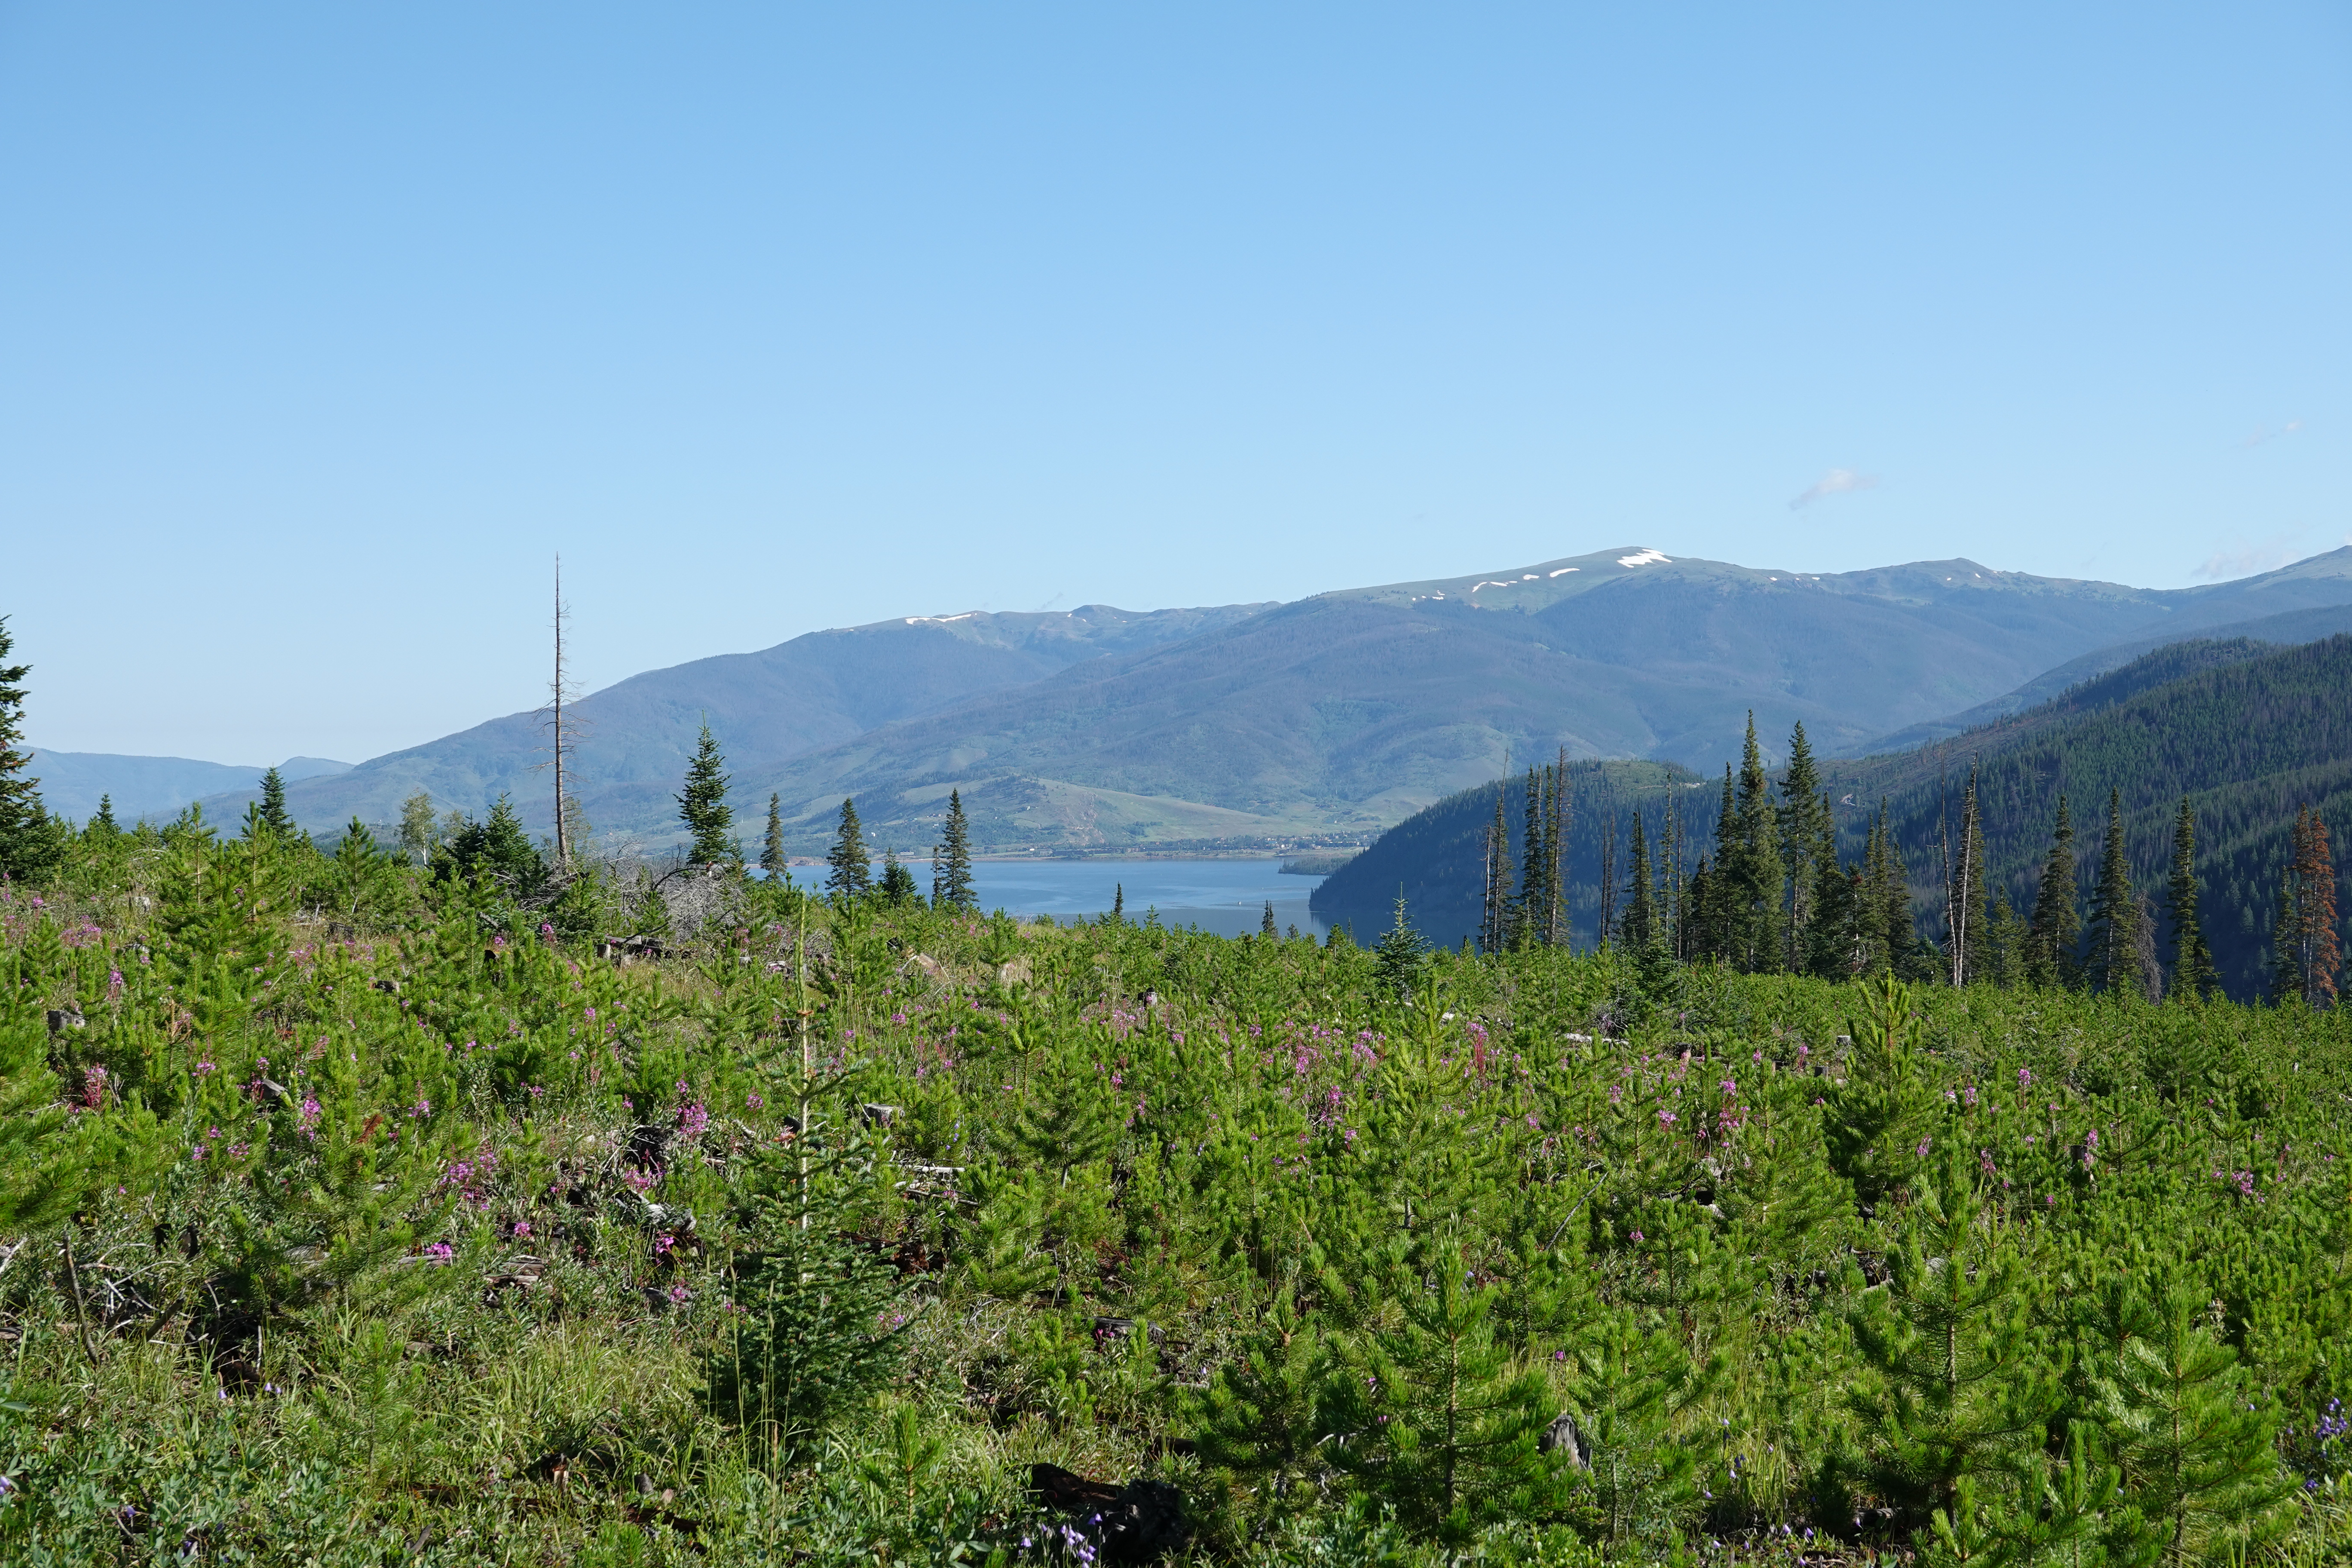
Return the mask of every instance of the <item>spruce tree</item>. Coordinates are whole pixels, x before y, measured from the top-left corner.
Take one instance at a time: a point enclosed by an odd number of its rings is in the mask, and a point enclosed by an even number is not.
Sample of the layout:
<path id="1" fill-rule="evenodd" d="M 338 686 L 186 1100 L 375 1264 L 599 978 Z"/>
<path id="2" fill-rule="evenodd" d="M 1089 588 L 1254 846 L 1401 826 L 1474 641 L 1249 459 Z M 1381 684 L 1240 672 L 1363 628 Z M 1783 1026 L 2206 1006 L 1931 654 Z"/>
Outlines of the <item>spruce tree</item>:
<path id="1" fill-rule="evenodd" d="M 262 823 L 274 834 L 282 838 L 291 838 L 295 826 L 286 808 L 285 784 L 278 768 L 273 766 L 266 772 L 260 783 L 259 817 Z"/>
<path id="2" fill-rule="evenodd" d="M 1516 945 L 1548 945 L 1557 938 L 1559 922 L 1558 847 L 1553 838 L 1560 822 L 1554 798 L 1558 784 L 1551 769 L 1530 769 L 1527 773 L 1520 891 L 1517 900 Z"/>
<path id="3" fill-rule="evenodd" d="M 1270 939 L 1278 935 L 1278 930 L 1271 900 L 1265 900 L 1264 907 L 1260 930 L 1260 935 Z"/>
<path id="4" fill-rule="evenodd" d="M 1638 956 L 1648 953 L 1659 936 L 1651 860 L 1641 811 L 1633 813 L 1631 850 L 1632 868 L 1626 912 L 1621 920 L 1620 940 Z"/>
<path id="5" fill-rule="evenodd" d="M 837 837 L 826 858 L 830 871 L 824 886 L 829 893 L 846 898 L 865 895 L 872 887 L 868 856 L 853 799 L 845 798 L 841 807 Z"/>
<path id="6" fill-rule="evenodd" d="M 2298 862 L 2298 902 L 2305 955 L 2305 996 L 2315 1007 L 2331 1005 L 2337 998 L 2341 964 L 2335 872 L 2327 827 L 2318 810 L 2310 810 L 2305 842 Z"/>
<path id="7" fill-rule="evenodd" d="M 724 770 L 724 759 L 707 721 L 701 727 L 696 753 L 689 763 L 683 792 L 677 795 L 680 817 L 692 837 L 687 857 L 692 864 L 713 865 L 731 862 L 738 858 L 730 835 L 733 813 L 725 799 L 730 780 Z"/>
<path id="8" fill-rule="evenodd" d="M 1515 873 L 1506 807 L 1507 784 L 1499 781 L 1496 786 L 1495 811 L 1486 833 L 1480 945 L 1489 954 L 1505 951 L 1511 947 L 1517 905 L 1513 891 Z"/>
<path id="9" fill-rule="evenodd" d="M 780 883 L 788 877 L 789 858 L 786 851 L 780 808 L 780 794 L 772 792 L 768 806 L 760 867 L 771 880 Z"/>
<path id="10" fill-rule="evenodd" d="M 1781 784 L 1781 804 L 1779 817 L 1781 837 L 1781 856 L 1790 889 L 1784 931 L 1783 968 L 1794 973 L 1811 970 L 1811 930 L 1817 903 L 1827 805 L 1819 773 L 1801 721 L 1792 727 L 1788 764 Z"/>
<path id="11" fill-rule="evenodd" d="M 971 871 L 969 826 L 958 789 L 951 789 L 935 878 L 934 903 L 964 910 L 976 910 L 977 903 Z"/>
<path id="12" fill-rule="evenodd" d="M 1394 905 L 1394 921 L 1375 950 L 1375 968 L 1380 986 L 1402 999 L 1410 999 L 1426 956 L 1428 942 L 1408 921 L 1405 899 L 1401 886 Z"/>
<path id="13" fill-rule="evenodd" d="M 1738 828 L 1739 966 L 1751 973 L 1772 973 L 1780 970 L 1784 954 L 1785 868 L 1780 847 L 1780 833 L 1769 780 L 1762 763 L 1751 710 L 1744 741 L 1738 801 Z"/>
<path id="14" fill-rule="evenodd" d="M 38 793 L 38 779 L 25 773 L 32 756 L 22 745 L 23 711 L 27 694 L 24 682 L 31 668 L 30 665 L 5 665 L 14 645 L 5 616 L 0 616 L 0 874 L 22 879 L 37 877 L 54 866 L 63 848 Z"/>
<path id="15" fill-rule="evenodd" d="M 2080 930 L 2073 831 L 2066 796 L 2060 793 L 2051 847 L 2044 861 L 2030 925 L 2031 949 L 2028 963 L 2029 980 L 2036 985 L 2074 989 L 2080 985 L 2081 974 L 2077 948 Z"/>
<path id="16" fill-rule="evenodd" d="M 102 794 L 99 809 L 89 826 L 108 837 L 115 837 L 121 830 L 110 805 L 110 795 Z"/>
<path id="17" fill-rule="evenodd" d="M 2173 855 L 2168 894 L 2168 912 L 2171 927 L 2171 996 L 2201 999 L 2215 992 L 2219 983 L 2212 956 L 2201 929 L 2199 908 L 2200 888 L 2195 870 L 2196 816 L 2185 796 L 2177 812 Z"/>
<path id="18" fill-rule="evenodd" d="M 2103 847 L 2099 882 L 2095 893 L 2090 923 L 2090 977 L 2102 991 L 2132 993 L 2142 991 L 2139 955 L 2139 904 L 2131 885 L 2118 788 L 2111 788 L 2110 811 Z"/>
<path id="19" fill-rule="evenodd" d="M 920 902 L 919 891 L 913 874 L 899 862 L 893 848 L 885 848 L 881 878 L 877 889 L 883 901 L 893 907 L 905 907 Z"/>
<path id="20" fill-rule="evenodd" d="M 2320 815 L 2306 805 L 2299 808 L 2291 837 L 2289 857 L 2283 868 L 2278 918 L 2273 930 L 2273 997 L 2298 996 L 2314 1008 L 2326 1005 L 2336 999 L 2341 964 L 2332 851 L 2326 825 Z"/>
<path id="21" fill-rule="evenodd" d="M 1951 984 L 1961 986 L 1976 977 L 1987 907 L 1983 839 L 1976 770 L 1972 766 L 1964 793 L 1958 842 L 1946 849 L 1948 959 Z"/>

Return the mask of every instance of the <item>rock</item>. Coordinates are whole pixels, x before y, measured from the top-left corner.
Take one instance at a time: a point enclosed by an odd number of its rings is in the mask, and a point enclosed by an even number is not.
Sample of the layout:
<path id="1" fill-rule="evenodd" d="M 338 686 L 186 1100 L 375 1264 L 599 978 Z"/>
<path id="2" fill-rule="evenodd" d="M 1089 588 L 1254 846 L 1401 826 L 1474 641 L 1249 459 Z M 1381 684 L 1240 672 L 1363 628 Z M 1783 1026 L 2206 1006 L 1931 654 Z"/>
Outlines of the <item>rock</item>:
<path id="1" fill-rule="evenodd" d="M 1114 1342 L 1124 1342 L 1134 1333 L 1138 1326 L 1134 1321 L 1122 1318 L 1097 1316 L 1093 1321 L 1093 1333 L 1098 1346 L 1103 1346 Z M 1149 1340 L 1154 1346 L 1164 1342 L 1165 1333 L 1158 1325 L 1149 1325 L 1146 1331 Z"/>
<path id="2" fill-rule="evenodd" d="M 1590 1468 L 1590 1451 L 1588 1442 L 1571 1414 L 1563 1411 L 1538 1437 L 1538 1448 L 1542 1453 L 1564 1452 L 1570 1463 L 1578 1468 Z"/>
<path id="3" fill-rule="evenodd" d="M 876 1103 L 866 1103 L 860 1106 L 860 1118 L 869 1126 L 886 1127 L 894 1124 L 899 1113 L 899 1108 L 890 1105 Z"/>
<path id="4" fill-rule="evenodd" d="M 1076 1530 L 1097 1548 L 1101 1562 L 1118 1563 L 1149 1563 L 1181 1550 L 1190 1538 L 1181 1495 L 1171 1483 L 1142 1478 L 1117 1487 L 1083 1477 L 1056 1466 L 1043 1463 L 1031 1466 L 1030 1491 L 1046 1507 L 1073 1517 Z"/>
<path id="5" fill-rule="evenodd" d="M 71 1030 L 79 1030 L 86 1026 L 85 1016 L 79 1009 L 60 1008 L 47 1010 L 47 1024 L 48 1031 L 53 1035 Z"/>

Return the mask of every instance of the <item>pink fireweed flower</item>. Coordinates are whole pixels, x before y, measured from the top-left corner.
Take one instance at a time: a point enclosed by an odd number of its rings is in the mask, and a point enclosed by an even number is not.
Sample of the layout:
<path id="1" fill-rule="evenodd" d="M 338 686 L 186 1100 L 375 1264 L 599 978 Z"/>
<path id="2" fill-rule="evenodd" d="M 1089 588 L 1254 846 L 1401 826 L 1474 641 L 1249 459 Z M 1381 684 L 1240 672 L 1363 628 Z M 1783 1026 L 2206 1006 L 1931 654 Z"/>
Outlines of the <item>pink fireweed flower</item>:
<path id="1" fill-rule="evenodd" d="M 429 1263 L 435 1266 L 446 1265 L 454 1257 L 454 1247 L 446 1242 L 436 1242 L 424 1247 L 424 1255 Z"/>

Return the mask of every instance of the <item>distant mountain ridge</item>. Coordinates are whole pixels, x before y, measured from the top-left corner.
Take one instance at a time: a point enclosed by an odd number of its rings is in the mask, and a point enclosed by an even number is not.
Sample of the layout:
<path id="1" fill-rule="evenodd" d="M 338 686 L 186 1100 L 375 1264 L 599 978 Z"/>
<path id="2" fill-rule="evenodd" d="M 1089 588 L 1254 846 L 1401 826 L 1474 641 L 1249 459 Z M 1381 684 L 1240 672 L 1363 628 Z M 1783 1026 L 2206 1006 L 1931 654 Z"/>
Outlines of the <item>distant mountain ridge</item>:
<path id="1" fill-rule="evenodd" d="M 813 632 L 757 653 L 719 656 L 633 676 L 570 705 L 583 737 L 574 763 L 574 785 L 593 826 L 635 836 L 674 816 L 673 795 L 706 718 L 723 742 L 736 779 L 738 819 L 748 816 L 746 784 L 792 756 L 1002 688 L 1024 684 L 1102 652 L 1132 650 L 1244 619 L 1267 606 L 1244 605 L 1142 612 L 1090 605 L 1072 611 L 910 616 L 856 627 Z M 289 808 L 313 832 L 335 829 L 355 816 L 375 825 L 397 821 L 403 800 L 422 789 L 441 807 L 479 814 L 504 793 L 533 824 L 551 822 L 552 780 L 545 769 L 549 739 L 542 713 L 504 716 L 431 742 L 374 758 L 335 778 L 289 790 Z M 206 799 L 207 816 L 235 817 L 250 791 Z"/>
<path id="2" fill-rule="evenodd" d="M 1056 847 L 1374 831 L 1502 770 L 1505 757 L 1653 758 L 1711 770 L 1734 752 L 1750 710 L 1775 749 L 1799 720 L 1829 755 L 2011 694 L 2053 667 L 2118 644 L 2322 606 L 2352 605 L 2352 547 L 2241 583 L 2176 591 L 2035 577 L 1956 559 L 1832 574 L 1748 568 L 1630 545 L 1482 574 L 1334 591 L 1293 603 L 1134 614 L 1096 606 L 1066 615 L 907 617 L 636 676 L 577 705 L 593 727 L 572 763 L 589 819 L 605 835 L 663 843 L 675 838 L 674 791 L 704 713 L 729 755 L 740 826 L 750 838 L 770 792 L 779 794 L 796 851 L 823 844 L 843 797 L 854 796 L 877 841 L 912 850 L 933 841 L 950 789 L 961 790 L 982 846 Z M 478 812 L 503 790 L 535 826 L 551 814 L 538 720 L 518 713 L 292 790 L 289 801 L 306 826 L 391 820 L 405 795 L 426 789 L 439 805 Z"/>
<path id="3" fill-rule="evenodd" d="M 267 768 L 181 758 L 61 752 L 34 748 L 32 766 L 47 809 L 79 822 L 97 814 L 101 799 L 110 797 L 116 820 L 129 826 L 143 817 L 161 819 L 177 816 L 189 804 L 224 792 L 256 791 Z M 290 784 L 350 770 L 352 764 L 333 760 L 297 756 L 278 764 L 281 776 Z"/>

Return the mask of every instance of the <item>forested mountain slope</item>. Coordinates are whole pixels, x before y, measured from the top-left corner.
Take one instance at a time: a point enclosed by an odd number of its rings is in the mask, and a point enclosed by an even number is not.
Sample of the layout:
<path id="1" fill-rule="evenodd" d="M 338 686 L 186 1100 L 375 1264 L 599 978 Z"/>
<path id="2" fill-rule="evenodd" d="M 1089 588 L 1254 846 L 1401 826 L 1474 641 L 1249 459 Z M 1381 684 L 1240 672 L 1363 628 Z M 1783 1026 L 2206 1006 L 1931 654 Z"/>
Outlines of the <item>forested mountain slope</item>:
<path id="1" fill-rule="evenodd" d="M 2047 670 L 2014 690 L 1963 712 L 1913 726 L 1877 740 L 1856 751 L 1855 755 L 1888 753 L 1948 739 L 2033 708 L 2180 639 L 2175 629 L 2095 650 Z M 2273 646 L 2294 646 L 2352 631 L 2352 604 L 2300 609 L 2202 629 L 2202 638 Z"/>
<path id="2" fill-rule="evenodd" d="M 2289 832 L 2298 805 L 2314 805 L 2339 837 L 2352 827 L 2352 635 L 2270 651 L 2242 643 L 2189 643 L 2160 650 L 2021 715 L 1914 752 L 1831 765 L 1828 773 L 1844 846 L 1858 851 L 1872 809 L 1885 797 L 1916 886 L 1925 889 L 1938 874 L 1938 826 L 1972 766 L 1977 767 L 1990 873 L 2021 910 L 2032 903 L 2061 791 L 2070 798 L 2086 886 L 2111 787 L 2120 790 L 2137 885 L 2156 892 L 2169 858 L 2173 814 L 2184 795 L 2200 816 L 2199 869 L 2206 887 L 2205 929 L 2231 994 L 2247 996 L 2257 990 Z M 2338 853 L 2339 875 L 2352 854 Z"/>
<path id="3" fill-rule="evenodd" d="M 1525 773 L 1498 784 L 1489 783 L 1447 796 L 1391 829 L 1319 884 L 1309 898 L 1317 920 L 1349 929 L 1358 942 L 1370 943 L 1392 923 L 1394 900 L 1403 897 L 1412 927 L 1439 945 L 1454 946 L 1478 930 L 1484 893 L 1484 847 L 1501 788 L 1506 825 L 1514 836 L 1514 864 L 1524 863 Z M 1567 768 L 1572 807 L 1568 820 L 1563 877 L 1572 946 L 1590 947 L 1598 934 L 1601 906 L 1603 844 L 1613 826 L 1618 845 L 1611 868 L 1621 886 L 1631 873 L 1627 857 L 1633 813 L 1640 811 L 1649 834 L 1665 835 L 1669 816 L 1693 858 L 1710 844 L 1718 801 L 1717 784 L 1675 764 L 1651 762 L 1587 762 Z"/>
<path id="4" fill-rule="evenodd" d="M 2199 816 L 2197 869 L 2204 884 L 2202 921 L 2226 988 L 2242 999 L 2262 994 L 2279 879 L 2298 807 L 2314 806 L 2342 842 L 2352 827 L 2352 635 L 2284 649 L 2243 639 L 2189 641 L 2161 648 L 2026 712 L 1930 747 L 1823 767 L 1843 860 L 1859 864 L 1882 800 L 1908 875 L 1919 937 L 1940 943 L 1944 832 L 1954 831 L 1969 769 L 1977 771 L 1990 875 L 2021 914 L 2032 910 L 2061 791 L 2073 809 L 2081 902 L 2087 908 L 2110 788 L 2120 790 L 2135 885 L 2160 908 L 2177 807 L 2185 796 Z M 1484 886 L 1483 850 L 1497 785 L 1489 783 L 1443 800 L 1393 828 L 1318 888 L 1311 903 L 1318 918 L 1368 935 L 1386 927 L 1401 892 L 1415 927 L 1449 944 L 1477 930 Z M 1615 763 L 1571 766 L 1565 892 L 1578 946 L 1598 935 L 1603 847 L 1614 833 L 1615 909 L 1630 898 L 1632 813 L 1641 813 L 1653 856 L 1664 866 L 1672 834 L 1685 872 L 1716 855 L 1722 779 Z M 1515 860 L 1525 863 L 1524 777 L 1502 784 Z M 2352 852 L 2338 851 L 2339 879 L 2352 872 Z"/>

